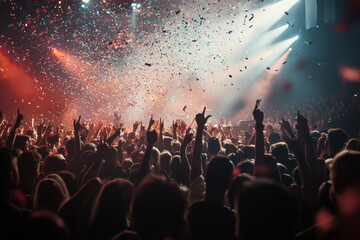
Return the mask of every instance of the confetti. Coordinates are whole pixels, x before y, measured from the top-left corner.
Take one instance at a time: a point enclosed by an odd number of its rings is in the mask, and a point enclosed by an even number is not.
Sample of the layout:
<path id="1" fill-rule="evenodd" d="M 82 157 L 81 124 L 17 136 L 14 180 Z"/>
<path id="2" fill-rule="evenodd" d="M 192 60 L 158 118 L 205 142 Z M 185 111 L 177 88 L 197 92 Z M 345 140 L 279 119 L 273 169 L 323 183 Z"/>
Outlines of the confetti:
<path id="1" fill-rule="evenodd" d="M 251 17 L 249 19 L 250 22 L 254 17 L 254 14 L 251 14 Z"/>

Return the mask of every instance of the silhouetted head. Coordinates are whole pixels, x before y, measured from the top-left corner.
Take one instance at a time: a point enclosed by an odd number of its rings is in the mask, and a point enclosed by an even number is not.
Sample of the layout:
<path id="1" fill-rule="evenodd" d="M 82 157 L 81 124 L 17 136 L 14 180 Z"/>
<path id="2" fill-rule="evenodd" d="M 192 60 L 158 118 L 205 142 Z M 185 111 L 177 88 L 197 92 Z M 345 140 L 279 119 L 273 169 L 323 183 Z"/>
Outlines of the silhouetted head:
<path id="1" fill-rule="evenodd" d="M 328 132 L 327 138 L 328 146 L 328 152 L 330 156 L 334 156 L 335 155 L 342 150 L 347 140 L 347 136 L 343 129 L 338 128 L 334 128 L 336 129 L 330 129 Z"/>
<path id="2" fill-rule="evenodd" d="M 350 150 L 360 151 L 360 140 L 356 138 L 353 138 L 349 140 L 346 144 L 345 149 Z"/>
<path id="3" fill-rule="evenodd" d="M 69 157 L 70 155 L 70 157 L 73 156 L 75 153 L 75 148 L 74 143 L 75 145 L 75 140 L 76 139 L 73 138 L 69 139 L 66 143 L 66 151 Z"/>
<path id="4" fill-rule="evenodd" d="M 15 137 L 15 140 L 13 145 L 13 149 L 19 149 L 23 151 L 29 150 L 28 149 L 30 144 L 30 140 L 29 136 L 23 135 L 19 135 Z"/>
<path id="5" fill-rule="evenodd" d="M 67 227 L 63 221 L 58 215 L 46 210 L 39 211 L 35 211 L 30 215 L 26 225 L 25 230 L 24 236 L 28 239 L 43 239 L 64 240 L 70 240 L 71 236 L 69 232 Z"/>
<path id="6" fill-rule="evenodd" d="M 127 228 L 127 219 L 126 219 L 130 204 L 133 194 L 133 185 L 129 180 L 118 178 L 114 178 L 116 179 L 111 180 L 103 185 L 94 203 L 91 218 L 90 228 L 91 238 L 96 239 L 102 238 L 103 239 L 110 239 L 118 233 L 122 231 Z M 94 235 L 99 236 L 94 238 Z"/>
<path id="7" fill-rule="evenodd" d="M 243 154 L 243 159 L 254 159 L 255 157 L 255 146 L 253 145 L 246 145 L 242 148 Z"/>
<path id="8" fill-rule="evenodd" d="M 163 151 L 160 155 L 160 168 L 162 172 L 165 172 L 169 174 L 170 172 L 170 164 L 172 156 L 169 151 Z"/>
<path id="9" fill-rule="evenodd" d="M 69 198 L 69 197 L 68 193 L 64 192 L 63 187 L 55 179 L 51 178 L 45 178 L 40 180 L 37 184 L 36 189 L 34 195 L 34 210 L 47 210 L 56 213 L 63 202 Z"/>
<path id="10" fill-rule="evenodd" d="M 41 155 L 34 151 L 24 151 L 18 158 L 18 169 L 19 173 L 20 187 L 28 188 L 26 189 L 22 189 L 24 190 L 32 192 L 35 188 L 35 184 L 39 176 L 40 172 L 40 165 Z M 28 189 L 29 186 L 32 189 Z"/>
<path id="11" fill-rule="evenodd" d="M 181 163 L 181 157 L 178 155 L 174 155 L 171 160 L 170 165 L 170 174 L 171 178 L 175 180 L 178 183 L 182 183 L 183 179 L 183 173 Z"/>
<path id="12" fill-rule="evenodd" d="M 47 157 L 44 162 L 44 171 L 46 175 L 52 173 L 56 173 L 60 171 L 65 170 L 66 166 L 66 161 L 63 155 L 59 154 L 52 154 Z"/>
<path id="13" fill-rule="evenodd" d="M 210 139 L 209 137 L 208 144 L 208 151 L 210 155 L 215 155 L 219 153 L 221 149 L 221 148 L 220 140 L 219 139 L 215 137 L 211 137 Z"/>
<path id="14" fill-rule="evenodd" d="M 269 142 L 270 144 L 274 144 L 280 142 L 280 138 L 281 139 L 279 134 L 275 132 L 274 132 L 270 134 L 269 137 Z"/>
<path id="15" fill-rule="evenodd" d="M 176 184 L 166 181 L 165 178 L 158 177 L 146 176 L 137 188 L 132 208 L 133 224 L 134 229 L 145 239 L 161 239 L 172 238 L 178 239 L 180 236 L 184 226 L 184 222 L 185 200 L 179 188 Z"/>
<path id="16" fill-rule="evenodd" d="M 249 182 L 239 191 L 237 199 L 236 212 L 237 223 L 236 228 L 237 235 L 242 239 L 252 240 L 269 239 L 286 240 L 293 239 L 295 233 L 296 213 L 296 205 L 294 200 L 290 194 L 282 187 L 270 181 L 257 181 L 259 180 Z"/>
<path id="17" fill-rule="evenodd" d="M 58 134 L 56 134 L 54 135 L 50 137 L 49 136 L 48 143 L 52 146 L 58 147 L 60 144 L 60 135 Z"/>
<path id="18" fill-rule="evenodd" d="M 289 151 L 286 143 L 284 142 L 279 142 L 275 144 L 272 144 L 270 147 L 271 155 L 276 158 L 277 161 L 281 163 L 288 161 L 288 155 Z"/>
<path id="19" fill-rule="evenodd" d="M 0 148 L 0 203 L 5 203 L 7 204 L 10 200 L 12 191 L 17 187 L 19 179 L 17 164 L 17 159 L 13 156 L 11 151 L 5 148 Z"/>
<path id="20" fill-rule="evenodd" d="M 251 176 L 254 175 L 254 161 L 252 160 L 247 159 L 242 161 L 235 167 L 238 168 L 241 174 L 244 173 L 251 175 Z"/>
<path id="21" fill-rule="evenodd" d="M 105 156 L 104 161 L 105 159 L 105 164 L 113 166 L 114 165 L 115 165 L 118 159 L 118 152 L 116 148 L 112 146 L 110 146 L 107 150 Z"/>
<path id="22" fill-rule="evenodd" d="M 331 170 L 330 177 L 332 182 L 332 186 L 334 194 L 336 200 L 336 204 L 340 218 L 344 223 L 350 231 L 352 235 L 360 236 L 360 234 L 358 226 L 360 226 L 360 173 L 360 151 L 354 151 L 346 150 L 339 153 L 335 156 L 331 165 Z"/>
<path id="23" fill-rule="evenodd" d="M 64 170 L 57 173 L 62 179 L 64 182 L 68 191 L 70 196 L 74 195 L 77 191 L 78 189 L 77 182 L 75 176 L 72 172 Z"/>
<path id="24" fill-rule="evenodd" d="M 248 174 L 244 173 L 235 177 L 232 181 L 227 192 L 227 198 L 230 208 L 234 209 L 235 208 L 235 204 L 237 193 L 242 189 L 246 182 L 251 181 L 252 181 L 252 176 Z"/>
<path id="25" fill-rule="evenodd" d="M 218 192 L 225 192 L 228 188 L 232 179 L 233 169 L 233 165 L 228 158 L 220 156 L 215 156 L 209 163 L 207 167 L 206 176 L 205 175 L 206 188 L 214 190 Z"/>
<path id="26" fill-rule="evenodd" d="M 331 165 L 331 178 L 333 185 L 333 187 L 335 194 L 340 194 L 347 190 L 350 186 L 360 187 L 360 151 L 354 151 L 346 150 L 341 152 L 335 156 Z"/>

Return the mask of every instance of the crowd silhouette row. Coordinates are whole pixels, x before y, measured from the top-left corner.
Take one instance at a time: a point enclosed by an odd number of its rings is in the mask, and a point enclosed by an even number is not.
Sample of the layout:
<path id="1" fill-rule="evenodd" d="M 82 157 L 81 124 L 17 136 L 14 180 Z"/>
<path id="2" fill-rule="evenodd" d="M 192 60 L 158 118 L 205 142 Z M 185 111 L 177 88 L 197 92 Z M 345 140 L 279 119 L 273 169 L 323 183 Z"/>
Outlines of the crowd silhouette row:
<path id="1" fill-rule="evenodd" d="M 119 122 L 109 124 L 91 122 L 80 118 L 74 119 L 72 129 L 65 129 L 63 125 L 56 126 L 25 117 L 18 108 L 15 121 L 0 114 L 0 215 L 2 219 L 0 226 L 0 239 L 137 239 L 194 239 L 287 240 L 296 239 L 343 240 L 360 239 L 360 142 L 358 132 L 347 132 L 332 125 L 339 123 L 337 119 L 355 114 L 359 111 L 358 100 L 333 104 L 329 109 L 319 101 L 302 113 L 293 108 L 301 105 L 288 105 L 289 114 L 274 110 L 277 104 L 269 105 L 264 111 L 260 110 L 260 99 L 252 110 L 253 122 L 245 130 L 224 124 L 208 124 L 211 115 L 206 115 L 206 108 L 195 116 L 192 122 L 188 124 L 181 120 L 174 120 L 170 126 L 163 119 L 155 120 L 152 115 L 147 126 L 141 121 L 134 122 L 130 129 Z M 350 124 L 360 126 L 356 120 Z"/>

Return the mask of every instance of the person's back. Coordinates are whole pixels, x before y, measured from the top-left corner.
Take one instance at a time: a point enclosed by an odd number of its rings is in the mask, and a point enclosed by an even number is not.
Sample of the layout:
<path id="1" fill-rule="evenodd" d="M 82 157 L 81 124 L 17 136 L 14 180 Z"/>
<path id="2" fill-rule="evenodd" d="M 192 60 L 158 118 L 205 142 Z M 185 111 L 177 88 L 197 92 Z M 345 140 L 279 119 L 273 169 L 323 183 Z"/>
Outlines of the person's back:
<path id="1" fill-rule="evenodd" d="M 24 195 L 24 200 L 20 204 L 24 207 L 32 209 L 33 200 L 33 196 L 40 172 L 40 165 L 41 155 L 33 151 L 24 151 L 18 158 L 19 181 L 19 187 Z"/>
<path id="2" fill-rule="evenodd" d="M 29 218 L 26 223 L 25 231 L 24 232 L 23 237 L 27 239 L 35 239 L 44 240 L 48 239 L 55 240 L 70 240 L 71 236 L 69 232 L 67 227 L 61 218 L 57 215 L 53 213 L 48 211 L 43 210 L 41 211 L 37 211 L 31 214 Z"/>
<path id="3" fill-rule="evenodd" d="M 274 239 L 279 240 L 286 240 L 293 239 L 295 234 L 296 212 L 296 202 L 281 186 L 269 181 L 255 181 L 249 182 L 239 191 L 236 204 L 236 223 L 237 235 L 239 239 L 254 240 L 270 240 Z"/>
<path id="4" fill-rule="evenodd" d="M 333 157 L 343 149 L 347 140 L 347 135 L 343 130 L 339 128 L 334 128 L 336 129 L 330 129 L 328 132 L 327 138 L 328 142 L 328 152 L 329 156 L 327 156 L 331 158 Z"/>
<path id="5" fill-rule="evenodd" d="M 109 180 L 117 178 L 127 178 L 127 175 L 125 171 L 121 166 L 117 165 L 118 152 L 115 147 L 110 147 L 107 151 L 104 159 L 105 161 L 101 168 L 98 176 L 102 179 L 107 179 Z"/>
<path id="6" fill-rule="evenodd" d="M 220 156 L 214 156 L 212 160 L 209 163 L 205 177 L 206 187 L 205 200 L 200 202 L 194 203 L 189 209 L 188 219 L 193 238 L 194 239 L 234 239 L 234 233 L 235 221 L 234 212 L 230 209 L 224 206 L 225 193 L 231 183 L 233 171 L 233 165 L 228 158 Z"/>
<path id="7" fill-rule="evenodd" d="M 135 196 L 132 209 L 133 222 L 132 226 L 139 235 L 139 239 L 152 239 L 156 240 L 167 239 L 181 239 L 185 225 L 184 215 L 185 207 L 185 200 L 178 186 L 165 180 L 165 178 L 147 176 L 142 181 L 138 187 Z"/>
<path id="8" fill-rule="evenodd" d="M 56 213 L 63 202 L 67 200 L 69 197 L 68 193 L 64 192 L 62 187 L 55 179 L 49 178 L 44 178 L 39 181 L 36 188 L 34 196 L 34 201 L 33 205 L 34 210 L 47 210 Z"/>
<path id="9" fill-rule="evenodd" d="M 13 157 L 11 151 L 4 148 L 0 148 L 0 221 L 1 219 L 0 228 L 0 239 L 15 239 L 19 238 L 22 231 L 24 227 L 26 219 L 30 212 L 16 206 L 12 202 L 12 198 L 14 191 L 18 184 L 18 178 L 17 163 L 16 158 Z"/>
<path id="10" fill-rule="evenodd" d="M 127 224 L 127 216 L 129 208 L 133 193 L 133 186 L 131 182 L 127 180 L 119 178 L 116 178 L 104 184 L 99 193 L 95 201 L 92 214 L 91 221 L 89 225 L 88 234 L 88 239 L 109 239 L 113 237 L 118 233 L 124 230 L 128 227 Z"/>
<path id="11" fill-rule="evenodd" d="M 221 204 L 214 202 L 206 201 L 202 201 L 193 204 L 189 209 L 188 219 L 193 240 L 208 239 L 235 239 L 234 233 L 235 225 L 235 221 L 234 212 L 230 209 Z"/>

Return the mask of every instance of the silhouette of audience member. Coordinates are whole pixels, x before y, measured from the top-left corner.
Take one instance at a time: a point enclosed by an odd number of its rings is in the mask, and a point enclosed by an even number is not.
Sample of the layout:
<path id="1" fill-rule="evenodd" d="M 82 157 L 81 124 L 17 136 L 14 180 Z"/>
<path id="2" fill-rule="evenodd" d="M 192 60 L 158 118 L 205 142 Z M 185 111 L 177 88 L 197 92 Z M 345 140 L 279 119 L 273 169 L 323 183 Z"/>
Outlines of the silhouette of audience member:
<path id="1" fill-rule="evenodd" d="M 33 209 L 33 197 L 35 190 L 36 185 L 39 178 L 40 172 L 40 167 L 41 155 L 34 151 L 24 151 L 18 158 L 19 184 L 19 188 L 24 195 L 24 200 L 20 203 L 22 207 Z"/>
<path id="2" fill-rule="evenodd" d="M 57 213 L 61 204 L 69 198 L 69 195 L 67 191 L 66 193 L 60 183 L 56 180 L 52 178 L 44 178 L 39 181 L 36 187 L 35 193 L 34 196 L 34 207 L 33 205 L 34 210 L 47 210 L 54 213 Z M 64 184 L 66 187 L 65 183 Z"/>
<path id="3" fill-rule="evenodd" d="M 132 199 L 133 195 L 133 185 L 129 180 L 118 178 L 116 178 L 105 183 L 102 187 L 94 203 L 93 209 L 88 231 L 88 239 L 110 239 L 120 232 L 124 230 L 128 227 L 127 222 L 127 218 L 129 210 L 130 203 Z"/>
<path id="4" fill-rule="evenodd" d="M 296 219 L 296 203 L 286 190 L 279 185 L 268 180 L 246 182 L 245 186 L 238 192 L 236 206 L 236 233 L 239 239 L 253 240 L 262 240 L 269 239 L 286 240 L 293 239 L 295 235 Z"/>
<path id="5" fill-rule="evenodd" d="M 234 239 L 235 220 L 233 211 L 224 205 L 225 194 L 232 180 L 233 166 L 229 159 L 219 156 L 214 156 L 212 160 L 209 163 L 205 178 L 206 187 L 205 200 L 200 202 L 194 203 L 189 209 L 188 219 L 193 239 Z"/>
<path id="6" fill-rule="evenodd" d="M 18 178 L 17 159 L 13 156 L 11 151 L 4 148 L 0 148 L 0 215 L 2 219 L 0 226 L 0 239 L 19 239 L 21 236 L 21 232 L 24 228 L 24 225 L 28 215 L 30 214 L 30 211 L 20 208 L 12 203 L 13 198 L 18 184 Z"/>
<path id="7" fill-rule="evenodd" d="M 140 239 L 158 240 L 173 239 L 181 239 L 183 235 L 185 224 L 184 214 L 185 208 L 185 201 L 179 188 L 176 184 L 166 181 L 163 177 L 146 176 L 141 182 L 136 190 L 135 196 L 132 208 L 132 224 L 133 228 L 138 234 Z"/>
<path id="8" fill-rule="evenodd" d="M 26 227 L 24 233 L 24 238 L 31 239 L 48 240 L 46 239 L 59 240 L 71 240 L 72 238 L 69 232 L 67 227 L 62 219 L 56 214 L 46 210 L 41 210 L 32 213 L 26 223 Z"/>

